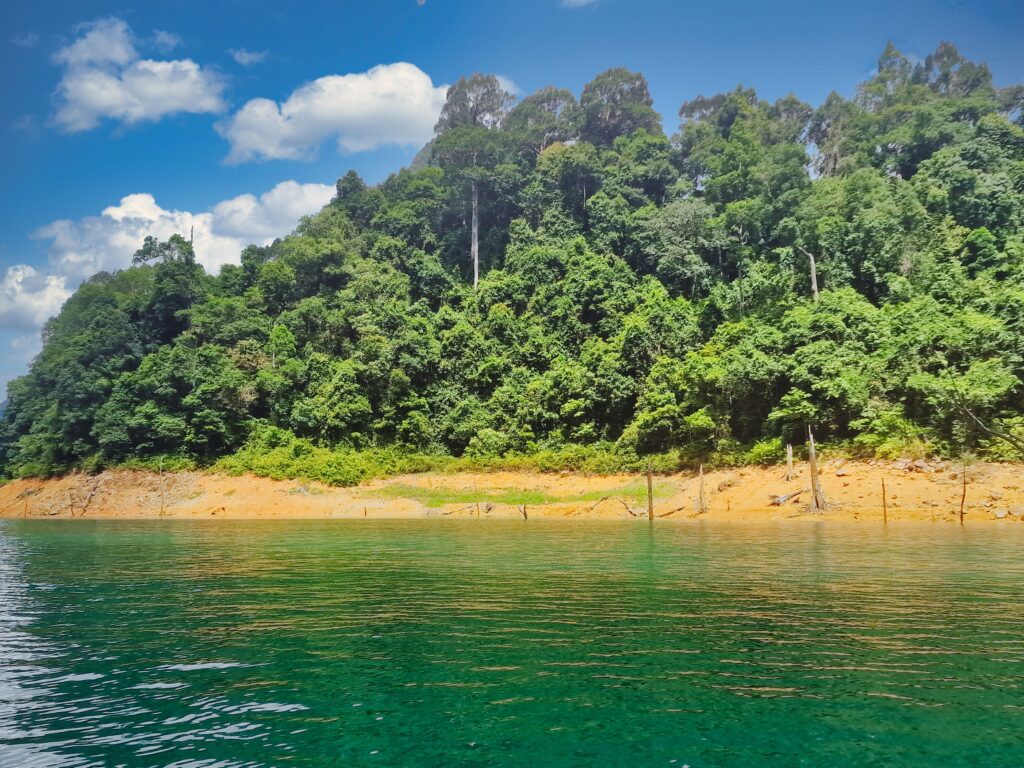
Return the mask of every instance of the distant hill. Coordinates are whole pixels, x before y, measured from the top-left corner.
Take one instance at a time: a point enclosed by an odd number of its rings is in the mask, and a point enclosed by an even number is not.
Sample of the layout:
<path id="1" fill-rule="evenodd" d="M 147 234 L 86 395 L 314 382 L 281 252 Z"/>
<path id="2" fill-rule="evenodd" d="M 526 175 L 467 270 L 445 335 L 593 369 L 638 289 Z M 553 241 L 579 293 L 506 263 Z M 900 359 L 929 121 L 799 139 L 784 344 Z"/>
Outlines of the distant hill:
<path id="1" fill-rule="evenodd" d="M 279 242 L 243 250 L 239 263 L 207 276 L 186 239 L 146 240 L 132 268 L 86 281 L 48 326 L 46 344 L 0 417 L 0 474 L 37 474 L 161 457 L 162 467 L 227 461 L 231 469 L 349 483 L 376 474 L 417 469 L 452 456 L 484 468 L 505 465 L 596 470 L 773 462 L 814 435 L 852 454 L 882 457 L 925 454 L 1010 456 L 1009 443 L 994 434 L 1024 435 L 1024 87 L 996 88 L 989 70 L 946 43 L 917 63 L 888 47 L 874 75 L 847 100 L 845 82 L 817 107 L 789 96 L 770 102 L 744 87 L 681 104 L 679 130 L 666 137 L 642 75 L 619 68 L 600 74 L 577 95 L 550 86 L 514 104 L 495 77 L 474 75 L 451 88 L 434 137 L 409 167 L 371 188 L 353 171 L 338 179 L 336 199 Z"/>

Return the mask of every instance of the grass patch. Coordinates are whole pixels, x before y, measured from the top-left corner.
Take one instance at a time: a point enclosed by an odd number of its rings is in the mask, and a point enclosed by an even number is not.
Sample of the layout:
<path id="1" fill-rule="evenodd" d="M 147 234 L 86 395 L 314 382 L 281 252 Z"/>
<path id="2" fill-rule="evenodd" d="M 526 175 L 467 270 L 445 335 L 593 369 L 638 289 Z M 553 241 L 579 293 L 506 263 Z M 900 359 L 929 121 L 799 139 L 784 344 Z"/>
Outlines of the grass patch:
<path id="1" fill-rule="evenodd" d="M 604 497 L 625 499 L 636 502 L 646 499 L 646 480 L 641 479 L 604 490 L 592 490 L 579 494 L 559 494 L 537 489 L 497 488 L 466 489 L 454 488 L 431 488 L 406 484 L 392 484 L 372 491 L 371 495 L 377 498 L 393 500 L 398 499 L 409 499 L 421 503 L 430 509 L 455 504 L 469 505 L 477 502 L 507 505 L 525 505 L 530 506 L 568 502 L 596 502 Z M 672 496 L 677 490 L 677 483 L 665 480 L 656 480 L 653 485 L 654 498 L 663 499 Z"/>

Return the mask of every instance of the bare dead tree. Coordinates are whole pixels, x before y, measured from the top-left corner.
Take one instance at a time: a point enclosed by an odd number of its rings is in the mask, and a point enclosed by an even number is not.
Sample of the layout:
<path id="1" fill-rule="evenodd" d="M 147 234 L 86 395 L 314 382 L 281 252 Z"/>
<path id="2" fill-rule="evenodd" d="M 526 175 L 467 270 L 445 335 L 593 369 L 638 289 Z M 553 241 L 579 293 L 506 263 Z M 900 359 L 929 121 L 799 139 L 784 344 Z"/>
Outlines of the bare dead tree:
<path id="1" fill-rule="evenodd" d="M 810 252 L 801 246 L 797 246 L 802 253 L 809 259 L 811 286 L 813 299 L 817 303 L 819 298 L 818 283 L 817 277 L 816 262 L 814 255 Z"/>
<path id="2" fill-rule="evenodd" d="M 708 510 L 705 493 L 703 464 L 702 463 L 699 468 L 698 490 L 698 494 L 695 500 L 696 515 L 705 514 Z"/>
<path id="3" fill-rule="evenodd" d="M 820 483 L 817 466 L 815 442 L 810 427 L 808 427 L 809 455 L 809 467 L 811 479 L 811 488 L 812 498 L 810 504 L 810 511 L 818 513 L 825 511 L 827 505 L 825 499 Z"/>

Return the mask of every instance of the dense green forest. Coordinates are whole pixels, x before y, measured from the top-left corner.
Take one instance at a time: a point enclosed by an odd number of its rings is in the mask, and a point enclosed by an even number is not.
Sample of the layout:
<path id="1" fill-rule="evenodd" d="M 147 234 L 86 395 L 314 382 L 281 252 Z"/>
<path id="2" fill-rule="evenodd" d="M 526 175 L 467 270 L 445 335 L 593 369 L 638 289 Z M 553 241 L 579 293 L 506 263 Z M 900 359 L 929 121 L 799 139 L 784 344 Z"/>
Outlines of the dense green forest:
<path id="1" fill-rule="evenodd" d="M 335 200 L 271 246 L 245 248 L 239 263 L 205 275 L 186 238 L 147 239 L 129 270 L 98 274 L 82 286 L 44 330 L 44 348 L 25 377 L 12 381 L 0 431 L 0 472 L 7 476 L 36 475 L 154 460 L 353 482 L 373 473 L 456 462 L 598 469 L 777 461 L 786 442 L 803 444 L 808 426 L 833 447 L 861 455 L 974 454 L 996 458 L 1013 456 L 1012 445 L 986 430 L 1024 437 L 1024 87 L 995 88 L 990 71 L 943 43 L 921 63 L 912 63 L 890 45 L 851 100 L 834 92 L 816 109 L 791 96 L 770 103 L 746 87 L 683 103 L 675 135 L 666 136 L 642 75 L 617 68 L 599 75 L 578 95 L 549 86 L 515 103 L 493 76 L 473 75 L 451 87 L 433 139 L 411 166 L 370 188 L 352 171 L 338 180 Z"/>

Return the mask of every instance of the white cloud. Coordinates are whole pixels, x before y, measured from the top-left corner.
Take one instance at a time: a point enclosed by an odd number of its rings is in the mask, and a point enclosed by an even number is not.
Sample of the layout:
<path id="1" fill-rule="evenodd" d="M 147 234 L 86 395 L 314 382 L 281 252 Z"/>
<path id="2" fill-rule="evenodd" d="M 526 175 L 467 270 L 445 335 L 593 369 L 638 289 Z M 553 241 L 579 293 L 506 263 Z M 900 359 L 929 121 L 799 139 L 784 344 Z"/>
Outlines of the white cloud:
<path id="1" fill-rule="evenodd" d="M 73 42 L 57 51 L 53 59 L 66 68 L 57 90 L 58 107 L 54 121 L 68 132 L 92 129 L 105 117 L 129 124 L 157 120 L 167 115 L 181 112 L 194 113 L 214 113 L 223 111 L 225 106 L 222 96 L 225 84 L 220 75 L 188 59 L 161 61 L 139 58 L 128 25 L 118 18 L 96 20 L 79 27 L 80 36 Z M 158 30 L 155 40 L 156 45 L 180 42 L 176 36 Z"/>
<path id="2" fill-rule="evenodd" d="M 155 47 L 163 52 L 168 52 L 183 44 L 183 40 L 179 35 L 163 30 L 154 30 L 154 33 L 152 42 Z"/>
<path id="3" fill-rule="evenodd" d="M 249 51 L 245 49 L 229 49 L 229 53 L 236 62 L 241 65 L 247 67 L 264 61 L 268 56 L 268 52 L 264 51 Z"/>
<path id="4" fill-rule="evenodd" d="M 104 209 L 100 215 L 74 220 L 59 220 L 38 229 L 32 236 L 36 239 L 49 241 L 49 269 L 74 286 L 98 271 L 122 269 L 128 265 L 147 234 L 165 240 L 175 233 L 188 237 L 192 232 L 198 261 L 211 273 L 224 264 L 237 262 L 241 249 L 251 243 L 265 244 L 293 229 L 301 216 L 317 211 L 330 200 L 335 191 L 333 186 L 285 181 L 258 197 L 247 193 L 218 203 L 209 211 L 196 213 L 162 208 L 150 193 L 138 193 L 124 196 L 118 204 Z"/>
<path id="5" fill-rule="evenodd" d="M 368 150 L 387 144 L 421 145 L 431 138 L 434 125 L 444 103 L 447 87 L 434 85 L 428 75 L 412 64 L 402 62 L 374 67 L 367 72 L 322 77 L 297 89 L 281 104 L 265 98 L 251 99 L 239 111 L 219 123 L 216 130 L 232 144 L 226 162 L 237 163 L 258 159 L 301 159 L 311 157 L 324 140 L 334 136 L 341 151 L 352 152 Z"/>
<path id="6" fill-rule="evenodd" d="M 165 240 L 175 233 L 193 237 L 198 261 L 211 273 L 228 263 L 238 263 L 241 250 L 250 243 L 265 244 L 291 231 L 301 217 L 317 211 L 331 199 L 336 189 L 331 185 L 285 181 L 259 196 L 245 194 L 219 202 L 206 212 L 181 211 L 162 208 L 150 193 L 129 194 L 97 215 L 75 220 L 58 220 L 37 230 L 32 237 L 49 242 L 47 268 L 38 268 L 23 264 L 11 265 L 0 276 L 0 339 L 12 339 L 7 365 L 0 365 L 0 386 L 26 364 L 38 347 L 32 342 L 47 319 L 57 313 L 72 291 L 94 272 L 126 268 L 147 234 Z"/>
<path id="7" fill-rule="evenodd" d="M 595 4 L 599 1 L 597 0 L 560 0 L 560 6 L 571 8 L 579 8 Z"/>
<path id="8" fill-rule="evenodd" d="M 86 23 L 75 28 L 82 35 L 70 44 L 58 50 L 54 55 L 54 60 L 69 67 L 107 64 L 126 65 L 138 57 L 132 41 L 129 26 L 121 19 L 109 18 Z"/>
<path id="9" fill-rule="evenodd" d="M 313 184 L 300 184 L 294 181 L 284 181 L 258 198 L 251 194 L 245 194 L 221 202 L 214 206 L 212 212 L 215 230 L 222 235 L 238 238 L 247 242 L 268 242 L 292 229 L 300 218 L 322 208 L 333 196 L 335 188 L 327 185 Z"/>
<path id="10" fill-rule="evenodd" d="M 23 332 L 38 328 L 50 317 L 58 311 L 63 303 L 70 295 L 65 277 L 55 275 L 44 275 L 29 265 L 16 265 L 8 268 L 6 273 L 0 280 L 0 328 Z"/>

